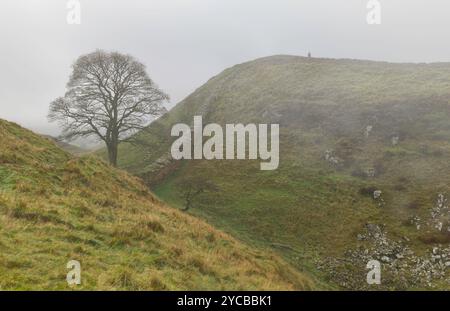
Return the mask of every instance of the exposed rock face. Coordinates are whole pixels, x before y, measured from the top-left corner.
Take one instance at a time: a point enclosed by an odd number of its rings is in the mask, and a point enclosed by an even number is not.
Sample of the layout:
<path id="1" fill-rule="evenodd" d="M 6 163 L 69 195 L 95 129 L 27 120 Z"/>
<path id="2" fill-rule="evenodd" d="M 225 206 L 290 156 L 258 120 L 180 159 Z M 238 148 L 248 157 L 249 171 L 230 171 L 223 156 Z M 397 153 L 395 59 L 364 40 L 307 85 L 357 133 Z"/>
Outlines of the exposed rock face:
<path id="1" fill-rule="evenodd" d="M 424 221 L 419 215 L 414 215 L 409 222 L 415 226 L 417 230 L 426 229 L 430 231 L 442 232 L 443 233 L 450 232 L 450 210 L 447 199 L 444 194 L 440 193 L 435 204 L 431 209 L 428 217 Z"/>
<path id="2" fill-rule="evenodd" d="M 448 205 L 448 201 L 444 194 L 439 194 L 437 201 L 435 205 L 432 209 L 430 213 L 430 219 L 428 223 L 431 226 L 435 229 L 439 231 L 445 231 L 450 232 L 450 209 Z"/>
<path id="3" fill-rule="evenodd" d="M 149 166 L 149 171 L 156 172 L 154 171 L 158 171 L 168 165 L 173 161 L 173 159 L 170 153 L 167 153 L 159 158 Z"/>
<path id="4" fill-rule="evenodd" d="M 394 146 L 398 145 L 400 138 L 400 137 L 396 135 L 392 137 L 391 140 L 392 145 Z"/>
<path id="5" fill-rule="evenodd" d="M 161 180 L 169 174 L 179 166 L 180 162 L 178 161 L 174 161 L 170 153 L 166 153 L 155 161 L 147 167 L 147 171 L 145 174 L 141 174 L 140 177 L 145 181 L 147 185 L 151 186 Z"/>
<path id="6" fill-rule="evenodd" d="M 332 165 L 332 166 L 337 167 L 341 166 L 343 162 L 343 160 L 336 156 L 334 150 L 331 150 L 329 149 L 325 151 L 325 155 L 324 157 L 326 161 Z"/>
<path id="7" fill-rule="evenodd" d="M 357 235 L 359 245 L 354 249 L 348 250 L 343 258 L 333 258 L 318 263 L 318 268 L 327 271 L 336 282 L 344 288 L 355 289 L 377 289 L 372 286 L 367 284 L 365 278 L 367 271 L 364 269 L 369 261 L 374 260 L 378 260 L 381 264 L 381 288 L 390 289 L 399 289 L 433 287 L 433 282 L 445 280 L 450 281 L 448 278 L 450 271 L 450 247 L 436 246 L 429 250 L 422 256 L 416 255 L 408 246 L 409 239 L 394 240 L 389 238 L 384 226 L 368 223 L 365 227 L 365 232 Z M 355 267 L 353 272 L 349 267 Z"/>
<path id="8" fill-rule="evenodd" d="M 382 192 L 381 190 L 377 190 L 375 191 L 374 192 L 374 199 L 380 199 L 381 197 Z"/>
<path id="9" fill-rule="evenodd" d="M 418 230 L 422 229 L 421 228 L 421 218 L 419 216 L 415 215 L 411 220 L 411 224 L 413 224 L 416 228 Z"/>
<path id="10" fill-rule="evenodd" d="M 350 289 L 375 289 L 372 285 L 367 284 L 365 280 L 366 270 L 364 269 L 369 261 L 376 260 L 380 262 L 382 274 L 380 287 L 386 289 L 408 289 L 434 287 L 437 282 L 450 282 L 450 246 L 436 243 L 424 253 L 416 253 L 410 247 L 410 240 L 405 237 L 396 240 L 388 237 L 386 229 L 382 224 L 367 223 L 362 233 L 357 234 L 357 247 L 347 251 L 342 258 L 333 258 L 318 262 L 318 268 L 327 272 L 342 287 Z M 450 230 L 450 210 L 447 199 L 444 194 L 440 193 L 429 214 L 429 218 L 424 220 L 416 215 L 410 221 L 419 231 L 443 233 Z M 372 198 L 380 204 L 385 204 L 381 190 L 374 190 Z"/>
<path id="11" fill-rule="evenodd" d="M 365 172 L 366 176 L 370 178 L 374 178 L 376 176 L 376 172 L 375 168 L 371 167 L 370 167 L 366 169 Z"/>
<path id="12" fill-rule="evenodd" d="M 371 133 L 373 129 L 373 126 L 371 125 L 369 125 L 365 128 L 364 135 L 367 138 L 369 138 Z"/>
<path id="13" fill-rule="evenodd" d="M 382 191 L 380 190 L 375 190 L 373 194 L 373 197 L 374 199 L 377 203 L 380 208 L 385 206 L 385 201 L 382 196 Z"/>

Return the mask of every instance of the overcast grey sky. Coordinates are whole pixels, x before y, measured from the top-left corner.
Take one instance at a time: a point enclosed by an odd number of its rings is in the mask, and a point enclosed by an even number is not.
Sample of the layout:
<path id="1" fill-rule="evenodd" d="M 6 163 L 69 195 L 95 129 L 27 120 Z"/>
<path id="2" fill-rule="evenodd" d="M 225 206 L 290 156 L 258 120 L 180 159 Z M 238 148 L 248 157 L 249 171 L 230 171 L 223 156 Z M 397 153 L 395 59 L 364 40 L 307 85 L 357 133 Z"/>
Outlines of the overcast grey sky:
<path id="1" fill-rule="evenodd" d="M 64 94 L 73 61 L 79 56 L 99 48 L 132 54 L 146 65 L 150 76 L 163 89 L 172 96 L 171 105 L 175 104 L 213 76 L 230 66 L 253 59 L 274 54 L 306 55 L 309 50 L 316 57 L 369 59 L 397 62 L 423 62 L 450 61 L 450 0 L 381 0 L 382 25 L 367 25 L 367 0 L 81 0 L 81 25 L 68 25 L 67 20 L 67 0 L 0 0 L 0 118 L 16 122 L 35 131 L 56 135 L 59 131 L 56 124 L 48 124 L 46 117 L 49 103 L 55 98 Z"/>

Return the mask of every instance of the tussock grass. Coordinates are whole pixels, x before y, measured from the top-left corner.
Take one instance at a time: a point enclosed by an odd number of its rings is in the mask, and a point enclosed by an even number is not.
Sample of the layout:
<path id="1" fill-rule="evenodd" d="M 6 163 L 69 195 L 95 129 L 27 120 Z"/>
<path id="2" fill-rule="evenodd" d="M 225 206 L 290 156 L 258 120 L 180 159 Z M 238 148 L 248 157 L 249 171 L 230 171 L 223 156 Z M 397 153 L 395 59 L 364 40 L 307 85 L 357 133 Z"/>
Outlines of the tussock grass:
<path id="1" fill-rule="evenodd" d="M 0 120 L 0 288 L 4 290 L 66 290 L 71 289 L 120 290 L 156 290 L 269 289 L 278 290 L 311 289 L 315 286 L 312 280 L 284 263 L 281 259 L 244 245 L 200 220 L 160 203 L 139 179 L 112 167 L 95 157 L 74 158 L 60 149 L 52 142 L 28 131 L 15 124 Z M 80 260 L 82 272 L 82 286 L 69 288 L 66 282 L 66 265 L 69 260 Z"/>

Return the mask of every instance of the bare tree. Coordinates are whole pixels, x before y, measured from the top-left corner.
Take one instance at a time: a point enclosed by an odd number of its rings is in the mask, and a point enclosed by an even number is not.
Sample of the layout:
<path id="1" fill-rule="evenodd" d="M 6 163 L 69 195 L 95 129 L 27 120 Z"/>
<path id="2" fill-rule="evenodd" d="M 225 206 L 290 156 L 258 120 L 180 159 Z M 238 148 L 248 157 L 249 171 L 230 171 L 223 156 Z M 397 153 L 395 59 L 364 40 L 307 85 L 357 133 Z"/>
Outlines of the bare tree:
<path id="1" fill-rule="evenodd" d="M 64 96 L 56 99 L 51 103 L 48 117 L 50 121 L 58 121 L 63 129 L 61 139 L 70 140 L 80 137 L 95 136 L 105 143 L 108 151 L 109 161 L 112 166 L 117 166 L 118 146 L 120 141 L 131 140 L 134 133 L 145 128 L 153 118 L 162 114 L 166 111 L 162 104 L 170 97 L 159 89 L 146 73 L 145 66 L 130 55 L 125 55 L 115 52 L 110 53 L 99 50 L 98 51 L 79 57 L 73 66 L 73 71 L 67 84 L 67 90 Z"/>
<path id="2" fill-rule="evenodd" d="M 176 186 L 178 187 L 180 191 L 179 195 L 184 201 L 184 206 L 183 211 L 188 211 L 192 206 L 195 200 L 197 200 L 199 196 L 203 193 L 208 192 L 216 192 L 220 190 L 217 185 L 210 181 L 199 177 L 194 177 L 190 178 L 184 178 L 177 182 Z"/>

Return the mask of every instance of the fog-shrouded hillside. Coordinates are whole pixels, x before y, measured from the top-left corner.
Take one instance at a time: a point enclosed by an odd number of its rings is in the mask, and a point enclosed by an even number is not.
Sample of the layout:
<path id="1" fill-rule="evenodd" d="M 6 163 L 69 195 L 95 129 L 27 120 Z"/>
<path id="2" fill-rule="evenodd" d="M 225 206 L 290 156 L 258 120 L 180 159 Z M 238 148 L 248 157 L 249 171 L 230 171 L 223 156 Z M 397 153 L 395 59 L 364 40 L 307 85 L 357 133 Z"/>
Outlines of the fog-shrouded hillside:
<path id="1" fill-rule="evenodd" d="M 74 158 L 48 139 L 24 129 L 15 124 L 0 120 L 0 290 L 28 289 L 39 290 L 57 289 L 61 290 L 70 289 L 66 281 L 67 263 L 73 259 L 81 263 L 81 284 L 72 289 L 133 290 L 221 290 L 259 290 L 264 289 L 285 290 L 317 288 L 312 279 L 296 270 L 273 253 L 247 246 L 201 221 L 158 202 L 139 179 L 108 165 L 102 160 L 91 156 Z"/>
<path id="2" fill-rule="evenodd" d="M 73 144 L 65 142 L 62 140 L 58 138 L 48 135 L 41 135 L 44 137 L 56 143 L 58 147 L 59 147 L 65 151 L 73 155 L 81 155 L 89 153 L 89 150 L 87 149 L 82 148 Z"/>
<path id="3" fill-rule="evenodd" d="M 152 146 L 139 148 L 121 144 L 119 166 L 143 178 L 161 198 L 172 205 L 183 207 L 183 183 L 200 179 L 213 183 L 218 191 L 202 193 L 188 212 L 204 218 L 242 240 L 274 249 L 301 270 L 313 271 L 326 282 L 343 288 L 356 289 L 421 289 L 426 288 L 449 289 L 450 245 L 450 211 L 447 199 L 450 191 L 450 63 L 420 64 L 396 64 L 381 62 L 308 58 L 291 56 L 273 56 L 234 66 L 214 77 L 139 135 Z M 280 167 L 274 171 L 259 171 L 259 161 L 233 160 L 211 160 L 173 161 L 169 154 L 173 139 L 170 135 L 172 125 L 181 122 L 191 124 L 195 115 L 203 115 L 203 123 L 280 123 Z M 367 264 L 373 258 L 382 264 L 382 284 L 374 287 L 366 283 Z"/>

